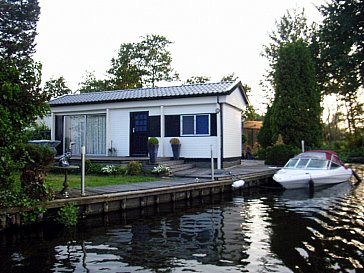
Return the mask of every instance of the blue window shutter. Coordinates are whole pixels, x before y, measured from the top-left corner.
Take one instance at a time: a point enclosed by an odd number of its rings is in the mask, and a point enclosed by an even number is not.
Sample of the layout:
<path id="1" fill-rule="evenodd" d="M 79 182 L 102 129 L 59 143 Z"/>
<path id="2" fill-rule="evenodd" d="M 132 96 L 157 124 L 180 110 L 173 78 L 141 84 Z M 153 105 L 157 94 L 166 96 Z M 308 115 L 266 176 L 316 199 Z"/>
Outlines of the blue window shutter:
<path id="1" fill-rule="evenodd" d="M 149 132 L 148 136 L 153 137 L 160 137 L 161 124 L 160 123 L 160 116 L 149 116 Z"/>
<path id="2" fill-rule="evenodd" d="M 215 114 L 210 114 L 210 135 L 213 136 L 217 136 L 217 115 Z"/>
<path id="3" fill-rule="evenodd" d="M 166 115 L 165 118 L 165 136 L 168 137 L 179 137 L 180 135 L 180 116 L 178 115 Z"/>
<path id="4" fill-rule="evenodd" d="M 209 134 L 209 116 L 207 115 L 196 115 L 196 133 L 197 135 L 204 134 Z"/>

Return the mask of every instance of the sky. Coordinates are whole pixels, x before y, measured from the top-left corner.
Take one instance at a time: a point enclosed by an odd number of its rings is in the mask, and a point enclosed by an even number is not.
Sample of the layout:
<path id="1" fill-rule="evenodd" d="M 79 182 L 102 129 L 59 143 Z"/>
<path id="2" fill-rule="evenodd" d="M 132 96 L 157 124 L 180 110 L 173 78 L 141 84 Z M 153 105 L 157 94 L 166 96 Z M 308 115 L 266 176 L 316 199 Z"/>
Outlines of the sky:
<path id="1" fill-rule="evenodd" d="M 275 23 L 289 10 L 304 8 L 309 21 L 319 22 L 321 17 L 315 6 L 324 4 L 324 0 L 167 0 L 39 0 L 41 11 L 38 27 L 37 43 L 35 59 L 43 64 L 42 75 L 43 83 L 51 78 L 64 77 L 72 90 L 76 92 L 87 71 L 94 71 L 97 78 L 104 79 L 112 58 L 116 56 L 121 43 L 140 42 L 142 36 L 149 34 L 159 34 L 174 42 L 169 48 L 173 59 L 172 66 L 179 74 L 182 81 L 194 76 L 210 76 L 212 82 L 219 82 L 223 76 L 233 73 L 245 84 L 249 85 L 252 89 L 251 101 L 256 108 L 262 109 L 263 97 L 259 84 L 268 65 L 267 60 L 260 55 L 264 45 L 269 43 L 269 34 L 275 29 Z"/>

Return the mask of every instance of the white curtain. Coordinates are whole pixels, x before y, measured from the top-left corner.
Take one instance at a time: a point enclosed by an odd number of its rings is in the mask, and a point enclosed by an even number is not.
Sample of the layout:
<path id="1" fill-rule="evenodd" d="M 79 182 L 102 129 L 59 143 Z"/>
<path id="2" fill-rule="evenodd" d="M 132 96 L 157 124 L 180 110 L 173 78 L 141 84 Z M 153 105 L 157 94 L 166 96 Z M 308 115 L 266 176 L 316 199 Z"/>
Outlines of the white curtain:
<path id="1" fill-rule="evenodd" d="M 106 153 L 106 116 L 104 115 L 88 115 L 87 117 L 86 128 L 86 154 L 105 155 Z"/>
<path id="2" fill-rule="evenodd" d="M 106 115 L 75 115 L 73 116 L 65 116 L 65 133 L 64 137 L 65 149 L 67 150 L 71 142 L 73 142 L 72 149 L 72 155 L 81 155 L 81 148 L 84 144 L 86 147 L 86 153 L 96 155 L 106 155 Z"/>
<path id="3" fill-rule="evenodd" d="M 65 138 L 64 140 L 65 146 L 64 148 L 66 152 L 70 147 L 70 143 L 74 143 L 74 145 L 72 145 L 72 154 L 77 155 L 81 153 L 81 146 L 84 145 L 85 135 L 84 137 L 85 131 L 84 129 L 85 125 L 85 116 L 81 115 L 73 116 L 66 116 L 65 119 Z"/>

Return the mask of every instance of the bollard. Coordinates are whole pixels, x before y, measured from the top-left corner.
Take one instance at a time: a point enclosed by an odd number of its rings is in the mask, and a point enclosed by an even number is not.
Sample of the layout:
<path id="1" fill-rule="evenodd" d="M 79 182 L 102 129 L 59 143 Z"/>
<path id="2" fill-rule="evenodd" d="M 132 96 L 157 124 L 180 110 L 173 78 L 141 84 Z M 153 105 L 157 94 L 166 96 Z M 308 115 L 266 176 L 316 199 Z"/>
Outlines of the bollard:
<path id="1" fill-rule="evenodd" d="M 85 196 L 85 161 L 86 151 L 85 146 L 82 146 L 81 149 L 81 196 Z"/>
<path id="2" fill-rule="evenodd" d="M 213 181 L 215 180 L 214 169 L 214 165 L 213 150 L 212 145 L 210 145 L 211 149 L 211 180 Z"/>

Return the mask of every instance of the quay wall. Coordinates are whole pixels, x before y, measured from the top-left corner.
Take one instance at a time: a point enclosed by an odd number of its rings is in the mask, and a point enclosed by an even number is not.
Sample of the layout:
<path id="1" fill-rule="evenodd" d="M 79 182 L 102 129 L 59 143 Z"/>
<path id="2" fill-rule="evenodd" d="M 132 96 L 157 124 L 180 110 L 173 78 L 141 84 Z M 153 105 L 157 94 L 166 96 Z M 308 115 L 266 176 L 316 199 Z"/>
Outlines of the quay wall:
<path id="1" fill-rule="evenodd" d="M 0 231 L 12 227 L 22 226 L 41 222 L 54 220 L 57 216 L 58 210 L 69 203 L 73 203 L 79 207 L 79 217 L 82 218 L 92 215 L 104 214 L 110 212 L 153 206 L 164 203 L 174 202 L 187 199 L 200 198 L 206 196 L 250 188 L 258 187 L 269 182 L 275 171 L 266 171 L 253 174 L 236 176 L 235 179 L 244 179 L 245 183 L 243 187 L 236 189 L 232 188 L 232 177 L 217 178 L 215 181 L 202 182 L 198 182 L 176 186 L 124 192 L 120 192 L 74 197 L 53 200 L 32 208 L 11 207 L 13 208 L 0 209 Z M 34 211 L 35 208 L 41 208 L 47 211 L 38 214 L 35 221 L 31 221 L 25 216 L 27 212 Z"/>

